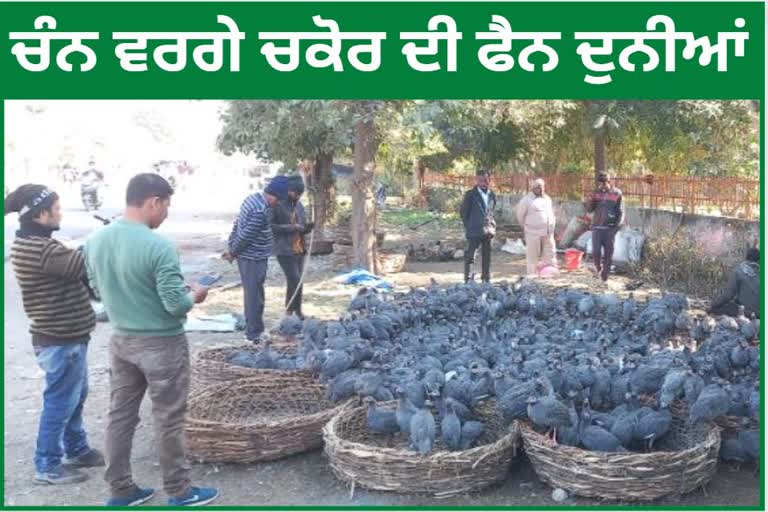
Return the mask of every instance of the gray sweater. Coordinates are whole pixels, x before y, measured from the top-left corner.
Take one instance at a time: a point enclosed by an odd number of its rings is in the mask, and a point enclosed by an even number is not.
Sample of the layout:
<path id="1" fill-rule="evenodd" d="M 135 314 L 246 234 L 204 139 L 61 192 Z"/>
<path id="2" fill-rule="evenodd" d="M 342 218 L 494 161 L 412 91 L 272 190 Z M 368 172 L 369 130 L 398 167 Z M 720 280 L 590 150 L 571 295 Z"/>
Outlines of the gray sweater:
<path id="1" fill-rule="evenodd" d="M 760 315 L 760 279 L 759 264 L 754 262 L 744 261 L 732 270 L 725 288 L 722 294 L 712 302 L 711 307 L 716 308 L 720 307 L 732 300 L 745 307 L 745 310 L 748 314 L 753 312 L 757 315 Z"/>

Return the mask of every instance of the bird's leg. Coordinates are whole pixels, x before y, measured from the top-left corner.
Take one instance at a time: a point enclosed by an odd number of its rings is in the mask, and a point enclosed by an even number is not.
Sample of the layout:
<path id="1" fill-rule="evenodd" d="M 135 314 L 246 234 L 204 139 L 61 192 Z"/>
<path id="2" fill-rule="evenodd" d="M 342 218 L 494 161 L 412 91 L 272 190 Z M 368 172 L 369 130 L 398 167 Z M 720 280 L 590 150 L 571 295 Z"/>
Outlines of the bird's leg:
<path id="1" fill-rule="evenodd" d="M 556 429 L 553 429 L 552 431 L 548 433 L 546 437 L 547 441 L 547 444 L 551 446 L 556 446 L 557 444 L 555 437 L 556 435 Z"/>

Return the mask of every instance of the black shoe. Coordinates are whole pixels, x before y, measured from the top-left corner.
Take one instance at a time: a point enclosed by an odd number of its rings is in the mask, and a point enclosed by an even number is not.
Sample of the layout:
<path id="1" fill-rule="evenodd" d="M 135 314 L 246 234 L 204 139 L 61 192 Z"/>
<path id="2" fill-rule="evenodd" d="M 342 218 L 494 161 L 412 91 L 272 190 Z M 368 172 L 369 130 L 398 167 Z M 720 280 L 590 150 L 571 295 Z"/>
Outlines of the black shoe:
<path id="1" fill-rule="evenodd" d="M 64 462 L 65 465 L 73 467 L 84 468 L 102 467 L 105 466 L 105 460 L 103 455 L 98 449 L 91 448 L 90 450 L 79 456 L 71 458 L 67 458 Z"/>
<path id="2" fill-rule="evenodd" d="M 88 479 L 88 475 L 72 467 L 62 465 L 55 469 L 44 473 L 36 472 L 34 481 L 36 484 L 49 485 L 60 485 L 78 483 L 86 481 Z"/>

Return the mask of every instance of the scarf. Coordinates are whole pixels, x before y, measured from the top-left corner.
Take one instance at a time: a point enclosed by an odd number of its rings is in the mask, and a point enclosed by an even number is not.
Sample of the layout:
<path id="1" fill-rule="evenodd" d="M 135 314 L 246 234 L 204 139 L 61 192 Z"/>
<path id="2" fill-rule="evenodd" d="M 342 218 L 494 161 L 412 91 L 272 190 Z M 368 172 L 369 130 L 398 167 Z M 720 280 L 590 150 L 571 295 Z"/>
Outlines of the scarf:
<path id="1" fill-rule="evenodd" d="M 51 238 L 52 234 L 56 229 L 38 223 L 31 220 L 23 219 L 21 223 L 20 228 L 16 233 L 16 237 L 23 238 L 39 237 L 42 238 Z"/>
<path id="2" fill-rule="evenodd" d="M 292 243 L 292 249 L 295 254 L 299 255 L 304 254 L 305 250 L 303 237 L 301 232 L 297 232 L 294 236 Z M 292 223 L 297 225 L 297 217 L 295 204 L 292 213 Z"/>

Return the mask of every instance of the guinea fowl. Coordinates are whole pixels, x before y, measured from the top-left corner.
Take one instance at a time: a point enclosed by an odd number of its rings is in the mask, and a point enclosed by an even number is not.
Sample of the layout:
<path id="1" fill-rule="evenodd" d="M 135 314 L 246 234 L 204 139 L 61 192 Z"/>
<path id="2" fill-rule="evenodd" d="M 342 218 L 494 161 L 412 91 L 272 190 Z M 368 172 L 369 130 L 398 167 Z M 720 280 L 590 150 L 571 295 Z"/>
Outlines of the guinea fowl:
<path id="1" fill-rule="evenodd" d="M 328 355 L 320 370 L 320 375 L 323 380 L 328 380 L 333 378 L 352 367 L 354 361 L 351 355 L 344 351 L 332 350 Z"/>
<path id="2" fill-rule="evenodd" d="M 446 404 L 447 412 L 441 423 L 441 438 L 446 447 L 451 451 L 457 451 L 460 447 L 462 432 L 462 427 L 460 419 L 456 414 L 451 404 Z"/>
<path id="3" fill-rule="evenodd" d="M 436 434 L 436 424 L 432 414 L 426 407 L 432 406 L 431 402 L 427 401 L 424 409 L 418 409 L 413 415 L 410 422 L 410 435 L 411 445 L 413 449 L 422 455 L 427 455 L 432 451 Z"/>
<path id="4" fill-rule="evenodd" d="M 282 335 L 287 336 L 296 336 L 302 333 L 303 327 L 303 321 L 299 317 L 294 314 L 292 314 L 282 319 L 280 323 L 278 328 L 278 332 Z"/>
<path id="5" fill-rule="evenodd" d="M 557 428 L 566 427 L 572 426 L 569 408 L 555 398 L 554 394 L 548 394 L 543 396 L 530 396 L 527 401 L 527 413 L 530 420 L 537 426 L 542 428 L 551 429 L 552 433 L 551 438 L 552 442 L 556 444 Z"/>
<path id="6" fill-rule="evenodd" d="M 578 309 L 579 313 L 585 317 L 591 315 L 595 307 L 595 302 L 591 296 L 587 296 L 578 301 Z"/>
<path id="7" fill-rule="evenodd" d="M 595 380 L 590 389 L 590 402 L 598 409 L 608 409 L 611 405 L 611 374 L 605 367 L 601 366 L 594 370 Z"/>
<path id="8" fill-rule="evenodd" d="M 731 365 L 735 368 L 743 368 L 749 365 L 750 357 L 749 350 L 749 346 L 747 342 L 743 341 L 731 348 L 729 355 Z"/>
<path id="9" fill-rule="evenodd" d="M 749 455 L 741 439 L 737 437 L 726 437 L 722 440 L 719 454 L 721 459 L 726 462 L 739 465 L 748 462 L 749 458 Z"/>
<path id="10" fill-rule="evenodd" d="M 635 435 L 638 419 L 639 404 L 636 396 L 632 394 L 628 393 L 627 398 L 629 405 L 623 411 L 615 413 L 615 418 L 613 423 L 608 430 L 625 446 L 630 446 Z"/>
<path id="11" fill-rule="evenodd" d="M 434 286 L 373 298 L 336 322 L 305 321 L 299 339 L 299 359 L 275 358 L 275 365 L 306 367 L 328 383 L 330 397 L 340 401 L 356 393 L 381 401 L 390 399 L 398 387 L 408 391 L 397 395 L 400 416 L 408 418 L 407 432 L 418 405 L 428 398 L 434 402 L 442 420 L 448 413 L 448 402 L 463 426 L 473 420 L 470 409 L 488 396 L 495 396 L 497 409 L 505 423 L 527 417 L 529 396 L 533 395 L 532 412 L 541 410 L 541 403 L 564 397 L 581 401 L 588 398 L 599 412 L 590 410 L 591 424 L 610 431 L 629 410 L 627 391 L 655 395 L 661 406 L 684 400 L 695 416 L 712 416 L 712 411 L 697 412 L 708 399 L 700 395 L 705 386 L 716 384 L 728 394 L 728 415 L 739 415 L 746 419 L 759 415 L 760 347 L 747 343 L 740 329 L 758 325 L 756 321 L 737 320 L 738 329 L 728 329 L 705 315 L 690 325 L 686 302 L 683 296 L 668 295 L 638 305 L 633 295 L 622 303 L 614 296 L 587 293 L 571 289 L 554 290 L 527 279 L 512 285 L 461 284 L 442 290 Z M 671 344 L 666 332 L 684 327 L 699 338 L 695 344 L 684 338 Z M 651 421 L 659 411 L 634 405 L 637 420 Z M 571 418 L 575 408 L 562 404 L 572 428 L 581 426 Z M 561 441 L 569 435 L 560 426 L 556 431 Z M 540 376 L 552 385 L 533 384 Z M 642 439 L 651 448 L 651 439 Z M 652 447 L 659 441 L 656 433 Z"/>
<path id="12" fill-rule="evenodd" d="M 582 410 L 581 422 L 579 428 L 579 438 L 582 445 L 589 450 L 604 452 L 626 452 L 627 450 L 616 437 L 608 431 L 591 423 L 592 418 L 588 407 L 584 407 Z"/>
<path id="13" fill-rule="evenodd" d="M 750 395 L 748 399 L 748 408 L 750 417 L 754 419 L 759 419 L 760 413 L 760 393 L 759 389 L 754 389 L 756 390 L 751 391 Z"/>
<path id="14" fill-rule="evenodd" d="M 622 312 L 623 322 L 626 324 L 630 323 L 634 317 L 637 305 L 633 292 L 630 292 L 627 300 L 623 302 Z"/>
<path id="15" fill-rule="evenodd" d="M 660 388 L 667 373 L 667 369 L 659 367 L 646 365 L 641 365 L 630 375 L 630 385 L 632 392 L 639 394 L 655 394 Z"/>
<path id="16" fill-rule="evenodd" d="M 226 361 L 230 364 L 237 366 L 248 368 L 263 368 L 261 360 L 256 353 L 245 351 L 236 351 L 228 354 Z M 274 366 L 273 362 L 270 360 L 268 368 Z"/>
<path id="17" fill-rule="evenodd" d="M 754 319 L 740 326 L 740 332 L 745 339 L 749 341 L 753 340 L 757 338 L 760 332 L 759 321 Z"/>
<path id="18" fill-rule="evenodd" d="M 384 382 L 383 376 L 374 372 L 366 372 L 358 375 L 354 387 L 355 393 L 362 397 L 374 396 L 379 388 Z"/>
<path id="19" fill-rule="evenodd" d="M 689 373 L 683 369 L 669 371 L 664 378 L 660 392 L 660 406 L 664 408 L 669 406 L 672 402 L 681 396 L 684 391 L 684 386 Z"/>
<path id="20" fill-rule="evenodd" d="M 379 434 L 392 434 L 396 433 L 400 430 L 398 424 L 395 411 L 382 409 L 377 407 L 374 397 L 367 396 L 364 400 L 367 405 L 367 427 L 373 432 Z"/>
<path id="21" fill-rule="evenodd" d="M 686 379 L 684 383 L 684 399 L 689 404 L 693 404 L 698 398 L 705 385 L 705 383 L 702 377 L 696 373 L 689 371 Z"/>
<path id="22" fill-rule="evenodd" d="M 412 418 L 418 409 L 408 400 L 403 389 L 401 388 L 397 388 L 395 393 L 398 399 L 397 406 L 395 412 L 396 418 L 400 431 L 406 434 L 410 434 L 410 427 Z"/>
<path id="23" fill-rule="evenodd" d="M 335 402 L 345 400 L 355 395 L 355 390 L 357 383 L 357 379 L 360 374 L 360 370 L 347 370 L 337 376 L 329 382 L 327 389 L 327 395 L 329 399 Z"/>
<path id="24" fill-rule="evenodd" d="M 471 410 L 461 402 L 449 397 L 450 398 L 445 399 L 444 402 L 447 414 L 447 409 L 449 405 L 462 422 L 470 420 L 473 416 Z"/>
<path id="25" fill-rule="evenodd" d="M 644 414 L 639 414 L 635 428 L 635 438 L 645 442 L 647 451 L 652 451 L 654 441 L 666 435 L 669 430 L 672 423 L 672 416 L 669 410 L 662 406 L 659 410 L 652 410 Z"/>
<path id="26" fill-rule="evenodd" d="M 741 430 L 738 434 L 738 438 L 746 454 L 753 460 L 759 461 L 761 457 L 761 440 L 762 438 L 760 430 Z"/>
<path id="27" fill-rule="evenodd" d="M 729 394 L 717 384 L 710 384 L 703 389 L 697 399 L 690 408 L 689 415 L 689 421 L 694 424 L 700 422 L 711 421 L 715 418 L 726 414 L 730 408 L 731 402 Z"/>
<path id="28" fill-rule="evenodd" d="M 568 405 L 569 414 L 571 422 L 571 426 L 561 427 L 558 433 L 558 440 L 560 444 L 576 447 L 580 444 L 579 435 L 579 416 L 576 410 L 574 398 L 575 397 L 571 396 Z"/>
<path id="29" fill-rule="evenodd" d="M 462 425 L 461 432 L 461 438 L 459 448 L 462 450 L 466 450 L 472 447 L 473 444 L 478 440 L 485 430 L 485 425 L 479 421 L 467 421 Z"/>

